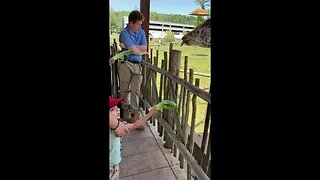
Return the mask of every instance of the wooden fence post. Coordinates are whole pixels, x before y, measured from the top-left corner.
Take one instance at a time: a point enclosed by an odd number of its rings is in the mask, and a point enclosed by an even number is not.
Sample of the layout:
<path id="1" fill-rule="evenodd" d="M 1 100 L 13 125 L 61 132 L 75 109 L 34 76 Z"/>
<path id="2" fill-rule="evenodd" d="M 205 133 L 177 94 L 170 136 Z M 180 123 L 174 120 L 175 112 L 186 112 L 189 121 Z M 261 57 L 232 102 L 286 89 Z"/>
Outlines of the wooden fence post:
<path id="1" fill-rule="evenodd" d="M 176 76 L 178 76 L 177 72 L 178 73 L 180 69 L 181 55 L 181 51 L 177 50 L 171 50 L 169 60 L 169 72 L 170 72 Z M 173 114 L 171 111 L 167 111 L 168 115 L 167 120 L 168 122 L 174 131 L 174 125 Z M 176 87 L 175 82 L 173 85 L 173 82 L 169 79 L 168 78 L 167 85 L 167 91 L 170 91 L 169 86 L 172 86 L 172 93 L 175 93 L 176 91 Z M 165 147 L 169 149 L 172 149 L 173 147 L 173 143 L 171 139 L 166 139 L 164 146 Z M 168 96 L 168 100 L 175 101 L 172 96 Z"/>
<path id="2" fill-rule="evenodd" d="M 184 135 L 184 125 L 185 109 L 185 105 L 186 93 L 187 89 L 185 87 L 181 86 L 180 101 L 181 106 L 177 107 L 179 108 L 179 112 L 181 112 L 181 128 L 183 132 Z M 185 56 L 184 67 L 184 80 L 187 80 L 188 62 L 188 56 Z M 180 152 L 179 156 L 180 166 L 181 170 L 184 166 L 184 163 L 183 165 L 184 160 L 182 155 Z M 182 105 L 181 103 L 182 101 Z M 180 113 L 179 114 L 180 116 Z"/>

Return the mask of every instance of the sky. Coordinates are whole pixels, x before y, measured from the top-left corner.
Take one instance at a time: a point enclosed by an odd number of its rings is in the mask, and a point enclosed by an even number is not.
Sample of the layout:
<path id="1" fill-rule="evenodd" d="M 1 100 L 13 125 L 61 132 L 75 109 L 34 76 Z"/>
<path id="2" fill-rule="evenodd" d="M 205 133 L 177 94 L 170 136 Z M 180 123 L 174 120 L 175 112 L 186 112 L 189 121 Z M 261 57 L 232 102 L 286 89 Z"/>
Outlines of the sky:
<path id="1" fill-rule="evenodd" d="M 194 10 L 200 7 L 199 5 L 195 3 L 195 0 L 150 0 L 150 11 L 166 14 L 176 14 L 187 15 L 193 11 Z M 140 0 L 110 0 L 110 6 L 113 10 L 118 11 L 126 11 L 139 10 L 140 8 Z"/>

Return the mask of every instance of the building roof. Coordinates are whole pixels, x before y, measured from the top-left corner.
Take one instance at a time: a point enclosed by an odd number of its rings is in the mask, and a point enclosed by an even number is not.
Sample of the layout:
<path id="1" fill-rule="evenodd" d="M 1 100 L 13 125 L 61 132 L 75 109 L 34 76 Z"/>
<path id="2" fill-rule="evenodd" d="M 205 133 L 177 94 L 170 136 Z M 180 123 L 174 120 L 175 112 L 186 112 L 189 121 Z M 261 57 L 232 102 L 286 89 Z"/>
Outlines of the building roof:
<path id="1" fill-rule="evenodd" d="M 202 16 L 207 16 L 210 14 L 201 8 L 199 8 L 195 10 L 190 13 L 189 15 Z"/>

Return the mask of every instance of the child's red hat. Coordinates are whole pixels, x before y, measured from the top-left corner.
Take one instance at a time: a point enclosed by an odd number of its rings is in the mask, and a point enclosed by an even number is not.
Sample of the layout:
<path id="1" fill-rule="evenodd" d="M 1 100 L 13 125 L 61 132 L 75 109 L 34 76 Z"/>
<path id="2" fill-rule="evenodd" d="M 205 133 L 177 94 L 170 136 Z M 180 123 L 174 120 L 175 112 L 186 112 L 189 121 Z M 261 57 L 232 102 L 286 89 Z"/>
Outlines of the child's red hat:
<path id="1" fill-rule="evenodd" d="M 109 96 L 109 109 L 113 108 L 114 107 L 118 104 L 124 100 L 121 96 L 121 98 L 114 98 L 111 96 Z"/>

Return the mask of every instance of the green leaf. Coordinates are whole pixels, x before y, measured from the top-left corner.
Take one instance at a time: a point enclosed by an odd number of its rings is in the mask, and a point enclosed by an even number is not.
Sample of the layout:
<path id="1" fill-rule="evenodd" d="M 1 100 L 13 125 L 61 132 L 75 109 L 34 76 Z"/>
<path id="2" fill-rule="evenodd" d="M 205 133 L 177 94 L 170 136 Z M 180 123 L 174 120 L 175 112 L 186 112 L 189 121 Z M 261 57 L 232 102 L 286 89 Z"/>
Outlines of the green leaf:
<path id="1" fill-rule="evenodd" d="M 123 51 L 113 56 L 112 58 L 117 59 L 123 59 L 125 55 L 132 54 L 133 54 L 133 51 L 131 50 L 125 50 L 127 51 Z"/>
<path id="2" fill-rule="evenodd" d="M 156 105 L 156 109 L 159 110 L 166 109 L 171 110 L 175 108 L 176 108 L 176 103 L 172 101 L 167 100 L 163 100 L 163 101 L 159 103 Z"/>

